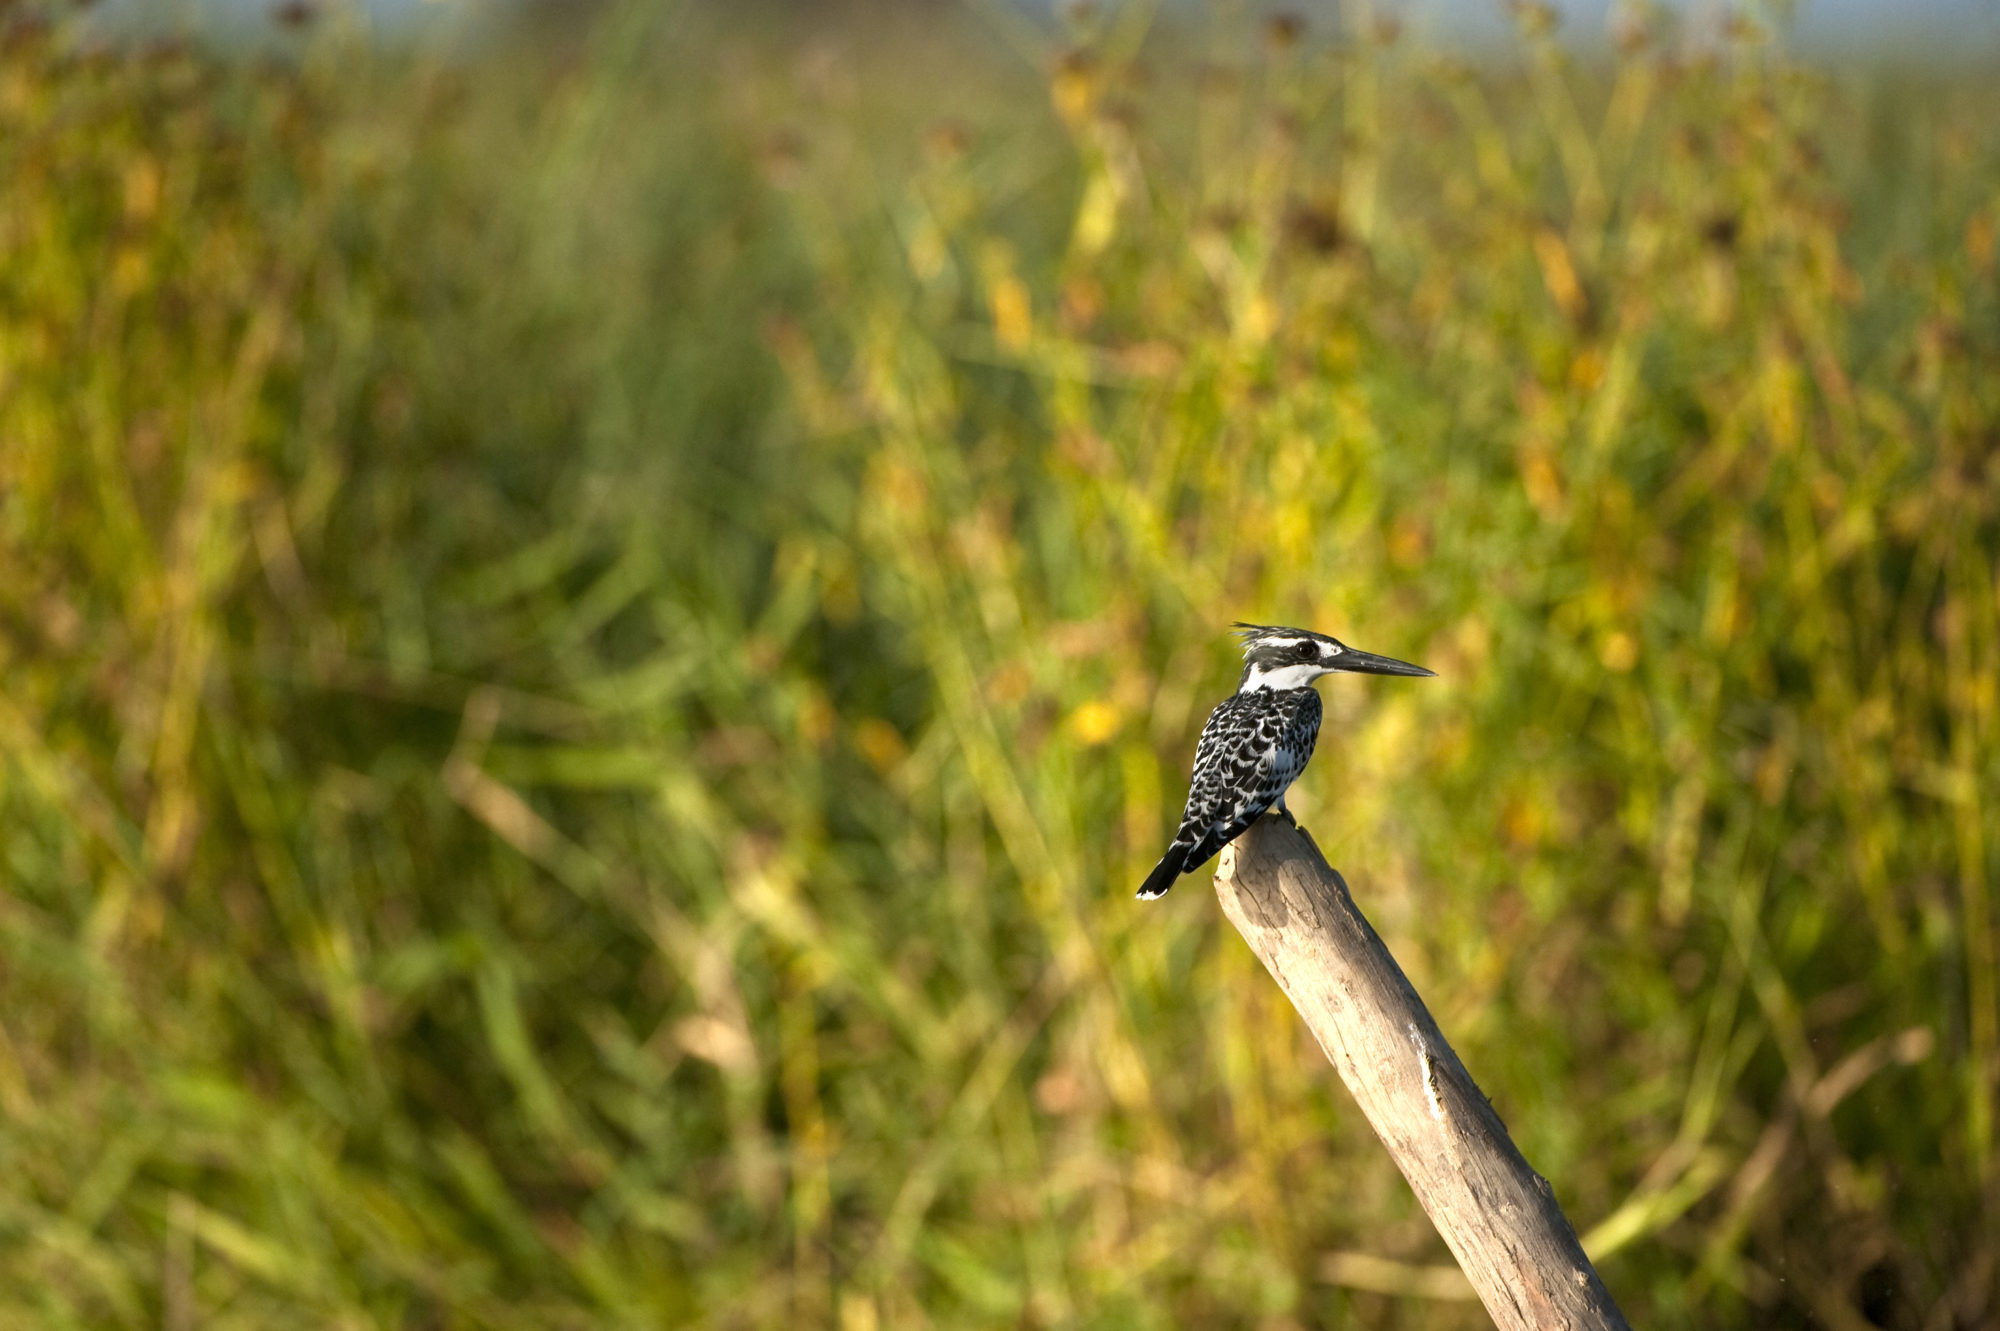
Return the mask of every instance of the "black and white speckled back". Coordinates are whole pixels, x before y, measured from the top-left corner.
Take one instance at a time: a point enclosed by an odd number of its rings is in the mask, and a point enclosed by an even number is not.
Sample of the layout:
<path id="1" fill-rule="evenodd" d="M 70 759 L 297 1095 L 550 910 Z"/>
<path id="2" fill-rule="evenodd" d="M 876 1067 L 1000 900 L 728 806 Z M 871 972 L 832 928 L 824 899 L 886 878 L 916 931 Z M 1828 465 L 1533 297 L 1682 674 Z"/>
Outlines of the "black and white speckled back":
<path id="1" fill-rule="evenodd" d="M 1237 693 L 1213 710 L 1199 740 L 1188 804 L 1173 845 L 1190 847 L 1184 863 L 1191 866 L 1201 863 L 1242 832 L 1277 801 L 1305 767 L 1313 751 L 1322 716 L 1322 701 L 1313 687 Z"/>

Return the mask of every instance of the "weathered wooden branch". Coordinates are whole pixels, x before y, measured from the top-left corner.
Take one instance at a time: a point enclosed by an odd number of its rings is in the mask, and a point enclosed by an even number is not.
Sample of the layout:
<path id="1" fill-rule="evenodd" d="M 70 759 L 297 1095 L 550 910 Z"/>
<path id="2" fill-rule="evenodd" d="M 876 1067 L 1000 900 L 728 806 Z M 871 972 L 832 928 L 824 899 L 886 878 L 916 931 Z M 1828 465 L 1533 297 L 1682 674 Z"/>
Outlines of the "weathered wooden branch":
<path id="1" fill-rule="evenodd" d="M 1545 1182 L 1524 1160 L 1488 1100 L 1466 1071 L 1387 948 L 1354 904 L 1346 884 L 1305 835 L 1269 815 L 1224 850 L 1215 886 L 1224 911 L 1304 1018 L 1502 1331 L 1628 1327 Z"/>

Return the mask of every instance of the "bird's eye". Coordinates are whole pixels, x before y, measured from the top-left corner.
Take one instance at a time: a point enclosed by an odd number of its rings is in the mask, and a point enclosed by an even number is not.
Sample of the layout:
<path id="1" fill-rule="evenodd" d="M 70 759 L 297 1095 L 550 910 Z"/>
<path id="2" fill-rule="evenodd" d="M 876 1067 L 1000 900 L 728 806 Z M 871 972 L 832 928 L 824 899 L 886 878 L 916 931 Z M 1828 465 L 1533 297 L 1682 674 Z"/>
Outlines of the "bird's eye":
<path id="1" fill-rule="evenodd" d="M 1316 659 L 1318 652 L 1315 644 L 1308 641 L 1299 643 L 1295 650 L 1297 656 L 1302 660 Z"/>

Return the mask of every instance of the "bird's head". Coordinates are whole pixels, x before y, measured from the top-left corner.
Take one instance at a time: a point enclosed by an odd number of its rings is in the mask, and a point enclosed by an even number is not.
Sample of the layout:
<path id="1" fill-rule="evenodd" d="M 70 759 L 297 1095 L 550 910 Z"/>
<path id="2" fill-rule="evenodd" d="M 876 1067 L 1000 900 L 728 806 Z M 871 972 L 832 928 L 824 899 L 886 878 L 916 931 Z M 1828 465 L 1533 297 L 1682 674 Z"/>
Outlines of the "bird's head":
<path id="1" fill-rule="evenodd" d="M 1239 693 L 1262 689 L 1277 690 L 1303 688 L 1322 675 L 1339 672 L 1428 677 L 1436 673 L 1420 666 L 1354 649 L 1327 635 L 1296 628 L 1238 623 L 1234 626 L 1244 640 L 1245 667 L 1238 689 Z"/>

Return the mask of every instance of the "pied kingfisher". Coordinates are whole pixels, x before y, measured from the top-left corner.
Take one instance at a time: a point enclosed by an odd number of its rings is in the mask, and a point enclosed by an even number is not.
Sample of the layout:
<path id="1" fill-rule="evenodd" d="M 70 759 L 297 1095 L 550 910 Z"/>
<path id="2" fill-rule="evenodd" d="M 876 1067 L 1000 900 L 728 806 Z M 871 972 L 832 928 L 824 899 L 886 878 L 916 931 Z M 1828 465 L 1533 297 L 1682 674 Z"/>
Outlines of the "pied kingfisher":
<path id="1" fill-rule="evenodd" d="M 1236 693 L 1213 709 L 1200 736 L 1185 813 L 1172 844 L 1136 894 L 1143 900 L 1163 896 L 1181 874 L 1191 872 L 1253 824 L 1273 804 L 1290 821 L 1283 796 L 1312 755 L 1322 715 L 1322 704 L 1312 682 L 1333 671 L 1408 676 L 1434 676 L 1433 670 L 1350 648 L 1330 636 L 1295 628 L 1237 623 L 1244 642 L 1245 667 Z"/>

